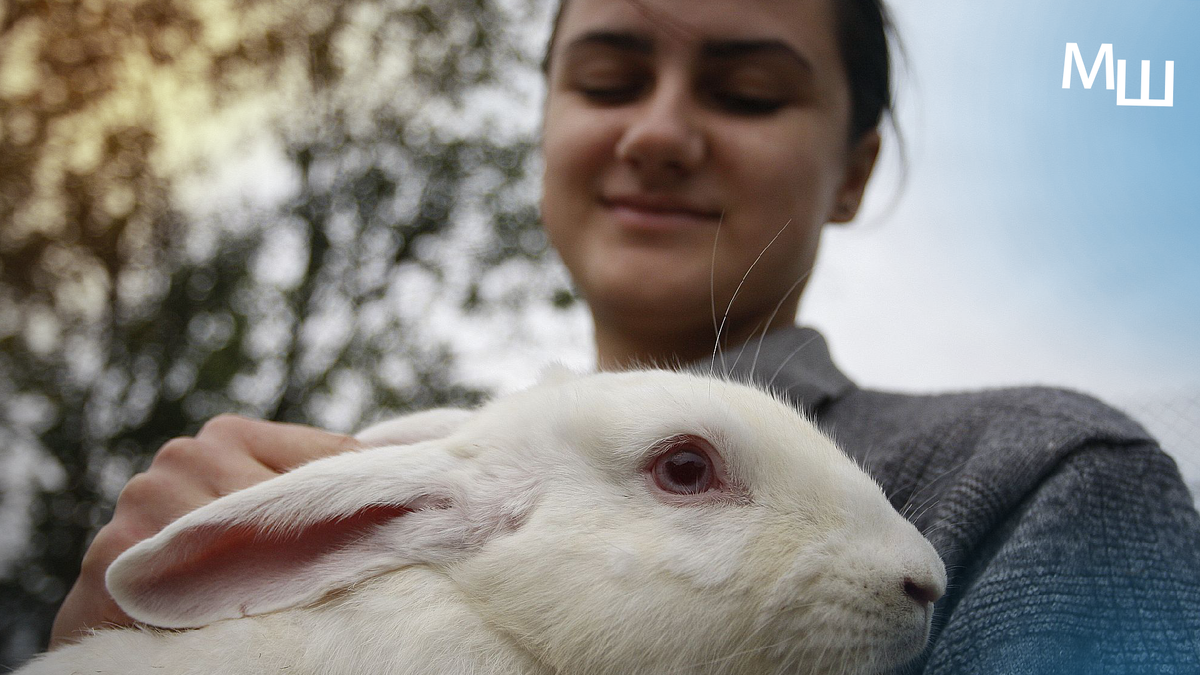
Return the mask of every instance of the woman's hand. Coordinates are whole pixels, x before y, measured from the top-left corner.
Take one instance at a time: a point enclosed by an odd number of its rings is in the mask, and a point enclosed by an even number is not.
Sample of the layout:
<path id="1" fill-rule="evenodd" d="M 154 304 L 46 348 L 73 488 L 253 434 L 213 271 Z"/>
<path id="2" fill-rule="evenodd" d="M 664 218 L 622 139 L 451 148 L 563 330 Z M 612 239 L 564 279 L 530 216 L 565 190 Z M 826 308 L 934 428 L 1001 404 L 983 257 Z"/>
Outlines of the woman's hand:
<path id="1" fill-rule="evenodd" d="M 56 616 L 51 636 L 51 648 L 85 637 L 91 629 L 114 625 L 129 625 L 133 621 L 115 603 L 105 589 L 105 572 L 116 557 L 134 544 L 153 535 L 175 519 L 222 496 L 266 480 L 312 460 L 358 448 L 360 444 L 351 437 L 304 426 L 253 420 L 224 414 L 206 423 L 196 437 L 175 438 L 159 449 L 147 471 L 133 476 L 118 498 L 112 520 L 99 531 L 83 558 L 80 575 Z"/>

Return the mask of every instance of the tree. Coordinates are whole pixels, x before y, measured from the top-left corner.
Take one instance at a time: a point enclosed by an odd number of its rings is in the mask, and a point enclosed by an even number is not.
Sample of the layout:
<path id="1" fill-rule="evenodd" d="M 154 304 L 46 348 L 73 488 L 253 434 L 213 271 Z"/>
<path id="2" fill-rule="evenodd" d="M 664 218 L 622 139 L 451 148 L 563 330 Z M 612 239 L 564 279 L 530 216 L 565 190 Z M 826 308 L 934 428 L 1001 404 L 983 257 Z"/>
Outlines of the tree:
<path id="1" fill-rule="evenodd" d="M 454 320 L 528 297 L 570 305 L 570 295 L 547 269 L 529 172 L 534 131 L 527 123 L 537 90 L 536 57 L 525 26 L 544 23 L 544 7 L 482 0 L 345 0 L 335 3 L 283 0 L 184 2 L 180 0 L 12 0 L 0 12 L 0 348 L 0 459 L 9 467 L 1 517 L 13 524 L 0 589 L 0 664 L 12 664 L 45 641 L 53 611 L 75 576 L 89 536 L 106 520 L 120 486 L 168 438 L 194 432 L 206 418 L 226 411 L 350 430 L 386 412 L 477 400 L 484 394 L 454 375 Z M 499 294 L 488 279 L 515 270 L 522 281 Z"/>

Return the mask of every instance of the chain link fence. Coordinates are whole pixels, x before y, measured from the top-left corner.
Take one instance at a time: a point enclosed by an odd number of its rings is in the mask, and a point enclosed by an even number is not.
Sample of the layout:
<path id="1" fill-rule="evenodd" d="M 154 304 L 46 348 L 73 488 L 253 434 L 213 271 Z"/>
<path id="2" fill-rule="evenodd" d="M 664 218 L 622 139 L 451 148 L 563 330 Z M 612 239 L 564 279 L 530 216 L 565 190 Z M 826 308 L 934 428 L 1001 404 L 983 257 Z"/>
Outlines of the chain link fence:
<path id="1" fill-rule="evenodd" d="M 1119 402 L 1119 406 L 1146 427 L 1148 431 L 1158 439 L 1162 447 L 1176 459 L 1182 474 L 1192 493 L 1195 502 L 1200 507 L 1200 390 L 1169 392 L 1137 399 Z"/>

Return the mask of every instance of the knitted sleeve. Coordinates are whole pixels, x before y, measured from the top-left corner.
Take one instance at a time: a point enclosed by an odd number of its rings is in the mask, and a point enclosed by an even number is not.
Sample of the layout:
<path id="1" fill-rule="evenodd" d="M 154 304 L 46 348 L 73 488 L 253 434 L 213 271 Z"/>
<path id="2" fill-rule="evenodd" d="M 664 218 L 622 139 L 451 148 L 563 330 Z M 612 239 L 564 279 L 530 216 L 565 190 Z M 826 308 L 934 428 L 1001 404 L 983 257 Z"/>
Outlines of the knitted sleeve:
<path id="1" fill-rule="evenodd" d="M 994 530 L 987 534 L 961 571 L 942 611 L 944 623 L 922 671 L 928 674 L 1062 673 L 1067 674 L 1200 673 L 1200 518 L 1173 461 L 1152 443 L 1143 441 L 1120 443 L 1090 442 L 1067 455 Z"/>

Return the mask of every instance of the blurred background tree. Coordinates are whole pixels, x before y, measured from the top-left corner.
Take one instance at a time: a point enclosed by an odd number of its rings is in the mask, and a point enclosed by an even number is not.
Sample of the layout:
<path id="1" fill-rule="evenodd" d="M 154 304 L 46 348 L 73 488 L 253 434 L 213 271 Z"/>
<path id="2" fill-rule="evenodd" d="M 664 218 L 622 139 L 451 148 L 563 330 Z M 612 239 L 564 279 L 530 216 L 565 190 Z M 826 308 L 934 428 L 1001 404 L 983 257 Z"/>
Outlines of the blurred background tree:
<path id="1" fill-rule="evenodd" d="M 45 644 L 53 614 L 73 579 L 90 536 L 106 521 L 120 487 L 170 437 L 195 433 L 204 420 L 224 411 L 350 430 L 390 412 L 477 400 L 485 393 L 456 375 L 456 336 L 470 329 L 469 317 L 528 305 L 567 306 L 572 301 L 560 274 L 550 271 L 536 215 L 536 171 L 531 168 L 540 82 L 536 64 L 548 8 L 537 2 L 482 0 L 9 0 L 0 7 L 0 469 L 0 665 L 14 665 Z"/>

